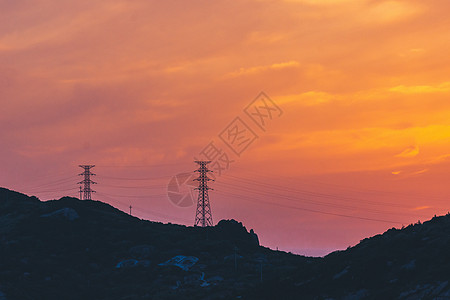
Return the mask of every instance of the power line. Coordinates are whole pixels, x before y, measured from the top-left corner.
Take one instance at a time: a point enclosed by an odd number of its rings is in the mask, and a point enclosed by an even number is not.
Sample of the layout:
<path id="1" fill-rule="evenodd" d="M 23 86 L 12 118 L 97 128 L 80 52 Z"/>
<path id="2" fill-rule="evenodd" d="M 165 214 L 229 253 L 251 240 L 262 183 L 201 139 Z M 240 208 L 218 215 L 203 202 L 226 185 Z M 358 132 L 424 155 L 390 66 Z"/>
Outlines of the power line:
<path id="1" fill-rule="evenodd" d="M 114 185 L 106 184 L 102 183 L 102 186 L 110 187 L 114 188 L 125 189 L 158 189 L 167 187 L 167 185 L 155 185 L 137 186 L 130 186 Z"/>
<path id="2" fill-rule="evenodd" d="M 97 194 L 102 193 L 100 194 L 107 195 L 112 197 L 129 198 L 144 198 L 161 197 L 167 197 L 167 194 L 145 195 L 127 195 L 117 194 L 113 194 L 102 192 L 97 191 Z"/>
<path id="3" fill-rule="evenodd" d="M 156 164 L 148 165 L 144 164 L 136 165 L 97 165 L 97 167 L 102 168 L 155 168 L 159 167 L 176 166 L 180 166 L 180 163 L 167 163 L 165 164 Z"/>
<path id="4" fill-rule="evenodd" d="M 36 184 L 26 187 L 23 188 L 27 189 L 31 189 L 31 190 L 47 187 L 68 183 L 73 183 L 74 178 L 76 178 L 75 176 L 71 176 L 69 177 L 57 180 L 53 180 L 50 182 L 40 184 Z"/>
<path id="5" fill-rule="evenodd" d="M 162 218 L 166 220 L 178 220 L 189 224 L 189 220 L 187 219 L 169 215 L 163 213 L 137 206 L 133 203 L 133 209 L 139 211 L 150 214 Z M 118 203 L 128 208 L 130 204 L 125 202 L 121 201 L 109 196 L 110 195 L 102 192 L 97 192 L 97 195 L 102 196 L 100 197 L 105 198 L 109 201 L 104 201 L 107 202 L 111 202 Z"/>
<path id="6" fill-rule="evenodd" d="M 321 181 L 316 181 L 307 179 L 310 183 L 310 185 L 317 186 L 320 188 L 326 186 L 339 189 L 347 192 L 347 191 L 360 193 L 372 195 L 379 195 L 400 196 L 417 199 L 422 201 L 424 197 L 420 197 L 420 195 L 407 193 L 403 192 L 393 191 L 380 190 L 363 188 L 357 188 L 354 186 L 348 186 Z M 260 172 L 256 172 L 237 166 L 232 167 L 242 172 L 248 173 L 253 178 L 257 177 L 264 178 L 270 180 L 274 180 L 274 178 L 265 175 Z M 280 178 L 284 181 L 289 181 L 295 185 L 299 184 L 297 179 L 287 176 L 279 175 L 276 179 Z M 434 197 L 430 198 L 427 194 L 426 200 L 430 200 L 432 199 L 440 201 L 444 201 L 447 203 L 448 198 L 438 198 Z M 232 174 L 227 173 L 225 177 L 233 177 L 246 180 L 254 180 L 231 175 Z M 388 205 L 401 205 L 387 202 L 381 202 L 377 201 L 377 203 L 380 203 Z M 304 184 L 305 178 L 301 178 L 302 181 Z"/>
<path id="7" fill-rule="evenodd" d="M 66 188 L 68 189 L 63 189 L 47 190 L 42 190 L 31 192 L 31 194 L 38 193 L 49 193 L 60 192 L 76 190 L 78 188 Z"/>
<path id="8" fill-rule="evenodd" d="M 106 176 L 102 175 L 101 178 L 116 180 L 121 180 L 138 181 L 148 181 L 153 180 L 168 179 L 172 177 L 173 176 L 166 176 L 150 177 L 138 178 L 120 177 Z"/>
<path id="9" fill-rule="evenodd" d="M 334 199 L 344 200 L 351 201 L 356 201 L 361 202 L 361 199 L 345 196 L 338 196 L 334 194 L 321 193 L 298 189 L 290 187 L 269 184 L 264 182 L 254 180 L 230 175 L 227 175 L 227 177 L 231 177 L 231 180 L 235 180 L 241 183 L 248 183 L 252 185 L 269 188 L 285 192 L 285 191 L 303 194 L 316 197 Z M 364 204 L 377 205 L 389 206 L 401 208 L 410 208 L 410 207 L 403 205 L 395 203 L 391 203 L 378 201 L 371 201 L 364 198 Z"/>
<path id="10" fill-rule="evenodd" d="M 298 210 L 306 211 L 316 213 L 327 215 L 337 216 L 342 217 L 357 219 L 369 221 L 381 222 L 386 223 L 403 224 L 403 223 L 395 221 L 383 219 L 372 218 L 356 216 L 349 215 L 337 213 L 328 212 L 314 209 L 303 208 L 294 206 L 271 202 L 266 201 L 259 199 L 252 198 L 247 196 L 243 196 L 241 195 L 228 192 L 223 192 L 222 190 L 222 193 L 230 195 L 243 200 L 271 205 L 287 208 Z"/>
<path id="11" fill-rule="evenodd" d="M 235 184 L 231 185 L 225 184 L 222 182 L 217 182 L 218 185 L 223 187 L 232 189 L 233 191 L 237 190 L 263 196 L 272 196 L 273 198 L 282 199 L 297 203 L 309 203 L 315 205 L 326 206 L 341 209 L 351 210 L 360 209 L 364 210 L 368 212 L 387 214 L 403 215 L 408 216 L 415 216 L 412 214 L 396 213 L 388 212 L 385 210 L 381 210 L 370 208 L 362 207 L 358 207 L 354 205 L 346 205 L 337 203 L 333 203 L 322 201 L 313 200 L 308 198 L 300 198 L 296 196 L 286 195 L 279 192 L 267 191 L 263 191 L 251 188 L 245 187 L 240 186 Z M 420 217 L 419 215 L 415 215 L 416 217 Z M 335 198 L 338 200 L 340 198 Z"/>

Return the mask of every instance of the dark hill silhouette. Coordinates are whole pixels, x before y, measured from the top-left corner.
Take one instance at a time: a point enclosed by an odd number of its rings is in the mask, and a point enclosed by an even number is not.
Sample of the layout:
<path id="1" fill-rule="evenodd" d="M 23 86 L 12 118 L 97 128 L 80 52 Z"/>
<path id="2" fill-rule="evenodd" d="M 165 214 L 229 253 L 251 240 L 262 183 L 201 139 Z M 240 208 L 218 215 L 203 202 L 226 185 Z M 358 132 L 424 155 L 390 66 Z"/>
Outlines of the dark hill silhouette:
<path id="1" fill-rule="evenodd" d="M 449 283 L 450 265 L 450 216 L 437 217 L 423 224 L 415 224 L 402 229 L 390 229 L 385 233 L 362 241 L 357 246 L 330 254 L 324 258 L 310 258 L 267 249 L 258 245 L 258 236 L 235 220 L 222 220 L 215 227 L 202 228 L 152 222 L 133 217 L 107 204 L 97 201 L 82 201 L 69 197 L 43 202 L 37 198 L 0 188 L 0 299 L 372 299 L 450 299 Z M 264 279 L 261 284 L 261 268 Z"/>
<path id="2" fill-rule="evenodd" d="M 337 251 L 328 255 L 318 263 L 305 266 L 276 279 L 265 285 L 255 291 L 259 299 L 273 299 L 278 291 L 282 291 L 283 299 L 299 299 L 300 294 L 302 299 L 450 299 L 450 214 L 445 216 L 435 217 L 431 220 L 423 223 L 412 224 L 405 228 L 399 229 L 392 228 L 383 234 L 362 240 L 359 244 L 344 251 Z"/>

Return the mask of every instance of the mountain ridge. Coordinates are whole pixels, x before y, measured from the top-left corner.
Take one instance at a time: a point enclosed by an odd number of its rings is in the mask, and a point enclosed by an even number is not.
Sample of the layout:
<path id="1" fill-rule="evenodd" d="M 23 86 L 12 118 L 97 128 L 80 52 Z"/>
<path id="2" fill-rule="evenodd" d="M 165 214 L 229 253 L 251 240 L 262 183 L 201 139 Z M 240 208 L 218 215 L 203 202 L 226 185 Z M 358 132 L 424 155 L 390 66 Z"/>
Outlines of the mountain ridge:
<path id="1" fill-rule="evenodd" d="M 222 220 L 215 227 L 204 228 L 154 222 L 136 218 L 100 201 L 86 201 L 68 197 L 44 202 L 20 193 L 0 188 L 0 293 L 7 299 L 242 299 L 450 299 L 448 276 L 450 269 L 450 215 L 435 217 L 427 222 L 413 224 L 401 229 L 392 228 L 383 233 L 365 239 L 346 250 L 333 252 L 322 258 L 306 257 L 269 249 L 259 245 L 258 237 L 252 230 L 248 231 L 242 223 L 234 220 Z"/>

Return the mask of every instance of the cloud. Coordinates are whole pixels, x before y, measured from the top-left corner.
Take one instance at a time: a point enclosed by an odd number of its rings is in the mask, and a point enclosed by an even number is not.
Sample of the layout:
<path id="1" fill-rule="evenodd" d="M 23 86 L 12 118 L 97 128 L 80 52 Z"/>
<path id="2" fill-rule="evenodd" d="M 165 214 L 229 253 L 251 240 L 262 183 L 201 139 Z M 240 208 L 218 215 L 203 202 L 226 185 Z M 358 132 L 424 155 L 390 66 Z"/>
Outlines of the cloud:
<path id="1" fill-rule="evenodd" d="M 398 157 L 409 158 L 417 156 L 419 153 L 419 148 L 417 146 L 413 146 L 406 149 L 400 153 L 395 156 Z"/>
<path id="2" fill-rule="evenodd" d="M 226 77 L 235 77 L 252 74 L 258 73 L 270 70 L 279 70 L 289 68 L 298 68 L 300 65 L 300 63 L 296 61 L 287 61 L 289 62 L 274 63 L 270 65 L 266 65 L 247 68 L 241 68 L 237 71 L 232 72 L 227 74 Z"/>
<path id="3" fill-rule="evenodd" d="M 436 164 L 443 163 L 449 160 L 450 158 L 450 154 L 444 154 L 442 155 L 438 155 L 440 156 L 430 158 L 429 163 L 432 164 Z"/>
<path id="4" fill-rule="evenodd" d="M 443 93 L 450 92 L 450 82 L 445 82 L 438 85 L 433 86 L 431 85 L 427 85 L 407 86 L 401 85 L 390 88 L 389 91 L 394 92 L 396 92 L 406 94 L 413 94 L 434 93 Z"/>
<path id="5" fill-rule="evenodd" d="M 396 22 L 408 19 L 422 12 L 422 8 L 417 4 L 406 1 L 375 1 L 369 5 L 366 13 L 364 16 L 364 21 L 368 22 L 387 23 Z"/>
<path id="6" fill-rule="evenodd" d="M 303 106 L 312 106 L 324 104 L 329 102 L 336 98 L 336 96 L 325 92 L 317 91 L 310 91 L 301 94 L 295 95 L 289 95 L 277 97 L 277 101 L 281 104 L 294 103 Z"/>
<path id="7" fill-rule="evenodd" d="M 424 210 L 432 208 L 433 207 L 429 206 L 425 205 L 426 206 L 418 206 L 413 208 L 413 210 L 417 211 L 420 210 Z"/>
<path id="8" fill-rule="evenodd" d="M 425 173 L 429 171 L 429 169 L 423 169 L 412 173 L 412 175 L 417 175 Z"/>
<path id="9" fill-rule="evenodd" d="M 366 2 L 366 0 L 358 0 L 360 1 L 354 0 L 284 0 L 285 2 L 292 3 L 298 3 L 316 6 L 321 6 L 328 5 L 332 6 L 333 5 L 349 4 L 351 3 L 355 4 L 357 3 Z"/>

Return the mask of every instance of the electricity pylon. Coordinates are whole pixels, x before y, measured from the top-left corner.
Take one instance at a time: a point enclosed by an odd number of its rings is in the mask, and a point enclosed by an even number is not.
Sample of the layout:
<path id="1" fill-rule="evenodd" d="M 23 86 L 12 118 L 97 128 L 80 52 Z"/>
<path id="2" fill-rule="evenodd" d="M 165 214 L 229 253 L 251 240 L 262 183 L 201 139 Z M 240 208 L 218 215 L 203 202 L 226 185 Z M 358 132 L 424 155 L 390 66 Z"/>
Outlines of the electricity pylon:
<path id="1" fill-rule="evenodd" d="M 208 185 L 208 181 L 215 181 L 212 179 L 208 178 L 207 173 L 212 171 L 207 169 L 207 164 L 212 161 L 194 161 L 199 165 L 199 169 L 194 171 L 199 173 L 199 177 L 194 180 L 199 182 L 199 187 L 194 189 L 199 191 L 197 205 L 195 220 L 194 226 L 200 226 L 202 227 L 213 226 L 212 214 L 211 211 L 208 190 L 212 190 Z"/>
<path id="2" fill-rule="evenodd" d="M 82 192 L 83 196 L 81 200 L 92 200 L 91 194 L 96 192 L 95 191 L 91 189 L 91 184 L 96 184 L 96 182 L 92 181 L 89 176 L 96 176 L 89 170 L 94 167 L 96 166 L 94 165 L 79 165 L 79 167 L 83 168 L 84 172 L 78 175 L 80 176 L 84 176 L 84 180 L 78 183 L 78 184 L 82 184 L 83 186 Z"/>

